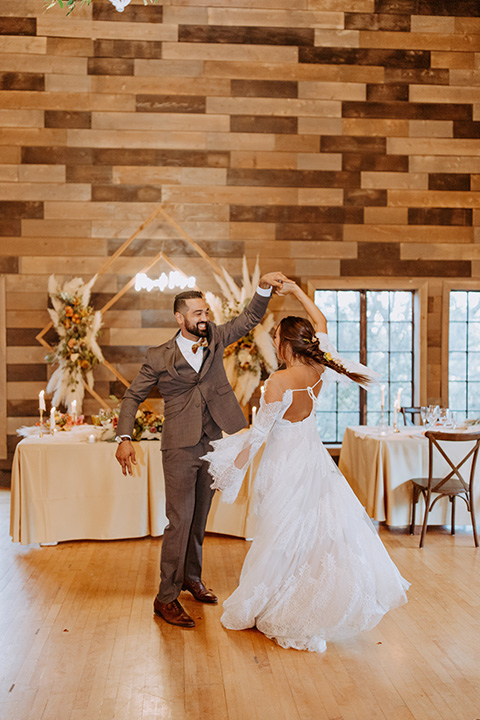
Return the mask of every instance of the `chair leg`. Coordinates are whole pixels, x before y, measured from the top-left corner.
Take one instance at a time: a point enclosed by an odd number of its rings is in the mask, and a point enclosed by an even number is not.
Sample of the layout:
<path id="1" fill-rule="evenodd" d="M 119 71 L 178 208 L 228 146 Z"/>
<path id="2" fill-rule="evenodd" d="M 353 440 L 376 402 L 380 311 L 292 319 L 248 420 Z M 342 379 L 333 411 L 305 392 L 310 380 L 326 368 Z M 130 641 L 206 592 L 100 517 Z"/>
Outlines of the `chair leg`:
<path id="1" fill-rule="evenodd" d="M 476 520 L 475 515 L 474 504 L 472 494 L 470 494 L 469 499 L 471 519 L 472 519 L 472 526 L 474 539 L 475 547 L 478 547 L 479 545 L 476 526 Z"/>
<path id="2" fill-rule="evenodd" d="M 414 536 L 415 530 L 415 522 L 416 510 L 416 506 L 418 499 L 418 488 L 413 484 L 412 501 L 412 512 L 410 528 L 410 534 Z"/>
<path id="3" fill-rule="evenodd" d="M 452 506 L 451 511 L 451 534 L 455 536 L 455 502 L 456 498 L 454 494 L 450 499 L 451 501 Z"/>
<path id="4" fill-rule="evenodd" d="M 424 519 L 421 534 L 420 542 L 419 547 L 422 548 L 423 546 L 427 528 L 428 516 L 430 507 L 431 497 L 431 492 L 429 488 L 424 496 L 425 504 L 425 508 Z"/>

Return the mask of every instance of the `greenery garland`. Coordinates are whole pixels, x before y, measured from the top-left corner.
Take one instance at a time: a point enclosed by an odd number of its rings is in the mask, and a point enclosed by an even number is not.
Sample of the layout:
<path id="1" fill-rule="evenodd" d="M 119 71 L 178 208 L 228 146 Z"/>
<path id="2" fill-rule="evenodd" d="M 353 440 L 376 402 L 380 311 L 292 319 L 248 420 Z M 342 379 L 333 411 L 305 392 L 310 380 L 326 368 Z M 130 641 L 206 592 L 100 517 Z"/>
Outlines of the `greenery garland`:
<path id="1" fill-rule="evenodd" d="M 93 0 L 44 0 L 46 6 L 46 10 L 50 9 L 54 7 L 59 6 L 63 9 L 67 9 L 67 16 L 71 14 L 77 5 L 90 5 Z M 148 2 L 153 3 L 159 2 L 157 0 L 143 0 L 144 5 L 148 5 Z"/>

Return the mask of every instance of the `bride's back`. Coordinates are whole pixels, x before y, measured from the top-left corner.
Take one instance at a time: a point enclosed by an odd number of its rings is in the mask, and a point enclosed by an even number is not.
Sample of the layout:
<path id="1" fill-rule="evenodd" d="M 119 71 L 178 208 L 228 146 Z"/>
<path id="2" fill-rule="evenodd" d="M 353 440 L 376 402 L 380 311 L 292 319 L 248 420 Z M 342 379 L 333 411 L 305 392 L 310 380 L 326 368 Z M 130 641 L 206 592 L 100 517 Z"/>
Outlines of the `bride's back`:
<path id="1" fill-rule="evenodd" d="M 271 380 L 275 380 L 275 392 L 283 395 L 287 389 L 292 390 L 292 402 L 284 413 L 283 418 L 293 423 L 302 421 L 311 414 L 313 406 L 313 400 L 309 393 L 307 388 L 313 388 L 313 392 L 316 398 L 322 386 L 321 377 L 324 369 L 320 366 L 314 366 L 306 364 L 293 366 L 275 373 Z M 267 394 L 267 402 L 270 401 Z"/>

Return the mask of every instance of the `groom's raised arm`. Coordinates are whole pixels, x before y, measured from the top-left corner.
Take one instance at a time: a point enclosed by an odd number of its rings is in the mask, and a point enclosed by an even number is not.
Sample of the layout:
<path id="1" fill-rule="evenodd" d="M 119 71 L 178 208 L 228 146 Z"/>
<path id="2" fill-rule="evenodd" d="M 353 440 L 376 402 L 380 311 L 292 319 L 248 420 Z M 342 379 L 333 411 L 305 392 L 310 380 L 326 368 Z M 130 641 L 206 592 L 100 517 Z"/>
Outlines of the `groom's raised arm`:
<path id="1" fill-rule="evenodd" d="M 263 275 L 260 279 L 258 287 L 254 295 L 249 304 L 242 313 L 235 318 L 217 328 L 223 333 L 223 338 L 225 346 L 229 345 L 242 337 L 255 327 L 263 318 L 267 309 L 270 298 L 274 289 L 281 288 L 284 282 L 291 282 L 282 272 L 274 272 Z"/>

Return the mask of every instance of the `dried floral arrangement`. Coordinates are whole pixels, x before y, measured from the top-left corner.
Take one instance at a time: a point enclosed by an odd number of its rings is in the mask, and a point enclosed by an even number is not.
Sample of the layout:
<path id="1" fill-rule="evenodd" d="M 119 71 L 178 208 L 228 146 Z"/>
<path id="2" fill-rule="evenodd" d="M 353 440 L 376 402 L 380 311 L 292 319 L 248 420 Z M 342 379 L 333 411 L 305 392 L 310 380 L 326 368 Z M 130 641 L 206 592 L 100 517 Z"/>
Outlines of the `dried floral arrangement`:
<path id="1" fill-rule="evenodd" d="M 73 400 L 77 400 L 77 410 L 81 412 L 86 383 L 90 389 L 94 386 L 93 368 L 98 364 L 103 362 L 103 356 L 97 340 L 102 321 L 101 313 L 95 310 L 89 305 L 91 289 L 95 281 L 96 275 L 87 284 L 80 278 L 73 278 L 60 286 L 53 274 L 49 279 L 48 289 L 53 308 L 48 309 L 54 327 L 59 337 L 59 341 L 51 353 L 46 358 L 47 362 L 58 364 L 47 385 L 47 392 L 53 392 L 52 404 L 57 407 L 62 403 L 68 408 Z"/>

